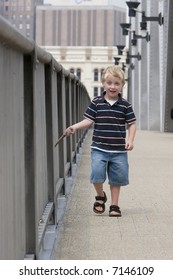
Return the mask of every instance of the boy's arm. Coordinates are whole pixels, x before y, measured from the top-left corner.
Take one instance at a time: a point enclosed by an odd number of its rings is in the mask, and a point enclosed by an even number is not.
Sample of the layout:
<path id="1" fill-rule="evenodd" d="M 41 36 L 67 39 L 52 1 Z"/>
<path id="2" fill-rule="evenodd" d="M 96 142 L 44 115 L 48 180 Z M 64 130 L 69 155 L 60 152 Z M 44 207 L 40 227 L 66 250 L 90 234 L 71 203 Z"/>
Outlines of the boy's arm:
<path id="1" fill-rule="evenodd" d="M 128 130 L 128 137 L 126 142 L 125 149 L 130 150 L 132 150 L 134 146 L 134 141 L 136 130 L 136 123 L 133 123 L 129 125 Z"/>
<path id="2" fill-rule="evenodd" d="M 67 136 L 68 136 L 75 133 L 77 131 L 75 130 L 86 128 L 92 125 L 93 123 L 93 121 L 89 119 L 85 119 L 77 123 L 72 125 L 73 126 L 70 126 L 65 130 L 64 135 Z"/>

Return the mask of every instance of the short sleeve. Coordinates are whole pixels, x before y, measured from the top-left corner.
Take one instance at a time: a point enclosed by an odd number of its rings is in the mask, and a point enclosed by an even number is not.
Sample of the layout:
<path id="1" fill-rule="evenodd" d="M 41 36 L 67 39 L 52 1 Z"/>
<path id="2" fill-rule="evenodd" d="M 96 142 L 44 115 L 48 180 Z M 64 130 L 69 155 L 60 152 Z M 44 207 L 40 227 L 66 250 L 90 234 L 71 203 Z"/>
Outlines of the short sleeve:
<path id="1" fill-rule="evenodd" d="M 84 118 L 94 121 L 95 121 L 97 110 L 97 106 L 94 100 L 93 100 L 89 106 L 84 114 Z"/>
<path id="2" fill-rule="evenodd" d="M 126 122 L 127 124 L 131 124 L 135 122 L 136 122 L 136 116 L 135 115 L 131 104 L 130 103 L 127 107 L 126 114 Z"/>

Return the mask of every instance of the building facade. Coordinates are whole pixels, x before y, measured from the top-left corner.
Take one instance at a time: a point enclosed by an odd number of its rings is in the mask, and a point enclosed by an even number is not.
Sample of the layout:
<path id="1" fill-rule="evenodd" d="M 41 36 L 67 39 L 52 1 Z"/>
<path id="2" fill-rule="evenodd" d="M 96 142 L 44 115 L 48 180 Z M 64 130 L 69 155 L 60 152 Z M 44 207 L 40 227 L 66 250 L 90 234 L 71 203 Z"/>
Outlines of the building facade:
<path id="1" fill-rule="evenodd" d="M 35 15 L 36 7 L 37 5 L 41 5 L 43 4 L 43 0 L 1 0 L 0 3 L 0 15 L 7 19 L 10 23 L 24 35 L 29 38 L 34 39 L 35 39 Z"/>
<path id="2" fill-rule="evenodd" d="M 55 59 L 66 69 L 78 76 L 82 83 L 84 83 L 87 89 L 91 99 L 93 99 L 95 96 L 102 95 L 103 91 L 101 80 L 102 72 L 106 67 L 114 64 L 114 57 L 118 55 L 118 51 L 117 47 L 70 47 L 46 46 L 45 49 L 52 54 Z M 126 81 L 123 91 L 123 97 L 127 99 L 127 91 L 128 85 Z M 121 67 L 123 67 L 123 62 L 125 62 L 126 54 L 126 50 L 121 57 Z M 127 68 L 125 68 L 125 74 L 127 79 Z"/>
<path id="3" fill-rule="evenodd" d="M 114 57 L 117 53 L 116 45 L 125 45 L 125 40 L 120 29 L 120 23 L 126 21 L 126 9 L 121 8 L 114 5 L 108 1 L 104 0 L 100 1 L 75 1 L 66 0 L 62 1 L 56 1 L 58 6 L 47 5 L 37 7 L 36 14 L 36 43 L 41 46 L 51 53 L 64 68 L 69 70 L 78 76 L 85 85 L 90 95 L 91 99 L 95 96 L 101 94 L 102 90 L 101 77 L 101 73 L 105 67 L 114 63 Z"/>
<path id="4" fill-rule="evenodd" d="M 112 6 L 98 6 L 100 7 L 92 6 L 74 6 L 70 7 L 66 6 L 63 7 L 59 6 L 41 6 L 37 7 L 36 26 L 36 40 L 39 45 L 44 46 L 89 46 L 116 46 L 116 44 L 123 44 L 125 41 L 120 31 L 119 26 L 120 22 L 126 21 L 125 20 L 126 15 L 124 11 L 118 10 Z"/>

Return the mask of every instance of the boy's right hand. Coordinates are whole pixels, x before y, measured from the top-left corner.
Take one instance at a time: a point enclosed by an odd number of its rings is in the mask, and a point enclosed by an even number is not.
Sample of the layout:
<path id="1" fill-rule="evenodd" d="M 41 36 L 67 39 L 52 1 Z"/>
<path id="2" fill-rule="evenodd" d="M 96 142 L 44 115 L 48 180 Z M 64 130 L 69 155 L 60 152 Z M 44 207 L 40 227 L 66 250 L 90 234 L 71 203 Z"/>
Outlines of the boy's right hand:
<path id="1" fill-rule="evenodd" d="M 67 128 L 64 133 L 65 136 L 70 136 L 70 135 L 75 133 L 75 128 L 74 130 L 73 126 L 71 126 Z"/>

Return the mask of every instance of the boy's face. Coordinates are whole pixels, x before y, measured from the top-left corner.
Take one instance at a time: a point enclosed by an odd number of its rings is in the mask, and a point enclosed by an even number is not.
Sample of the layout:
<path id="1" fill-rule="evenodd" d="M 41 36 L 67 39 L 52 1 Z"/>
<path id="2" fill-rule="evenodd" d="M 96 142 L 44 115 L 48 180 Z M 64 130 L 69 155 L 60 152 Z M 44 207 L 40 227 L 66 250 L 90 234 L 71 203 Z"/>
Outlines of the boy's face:
<path id="1" fill-rule="evenodd" d="M 121 80 L 120 78 L 112 76 L 113 75 L 107 75 L 103 83 L 104 90 L 106 91 L 105 98 L 110 99 L 112 99 L 113 100 L 118 98 L 118 94 L 121 92 L 124 85 L 124 84 Z"/>

